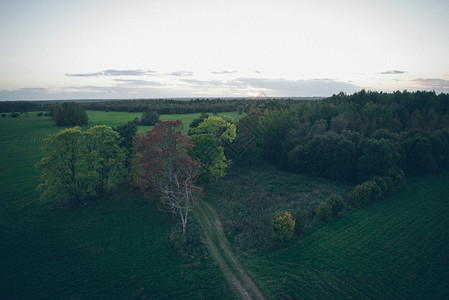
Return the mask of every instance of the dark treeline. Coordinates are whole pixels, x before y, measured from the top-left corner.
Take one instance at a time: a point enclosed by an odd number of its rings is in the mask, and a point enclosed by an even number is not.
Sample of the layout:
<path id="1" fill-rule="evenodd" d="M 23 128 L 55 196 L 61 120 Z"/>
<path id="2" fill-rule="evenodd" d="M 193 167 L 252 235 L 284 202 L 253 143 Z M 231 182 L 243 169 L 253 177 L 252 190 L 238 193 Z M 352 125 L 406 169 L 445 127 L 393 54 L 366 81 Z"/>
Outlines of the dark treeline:
<path id="1" fill-rule="evenodd" d="M 143 112 L 149 110 L 155 111 L 160 114 L 177 114 L 194 113 L 209 112 L 213 113 L 228 112 L 232 112 L 236 111 L 240 105 L 247 108 L 255 102 L 263 102 L 277 100 L 281 98 L 275 98 L 271 99 L 267 98 L 259 98 L 253 99 L 249 98 L 227 99 L 218 99 L 202 99 L 184 100 L 162 99 L 148 99 L 126 100 L 93 100 L 75 101 L 78 105 L 87 110 L 106 111 L 139 112 Z M 52 111 L 59 108 L 64 101 L 6 101 L 0 103 L 0 112 L 16 112 L 39 111 Z M 282 102 L 290 104 L 298 103 L 309 98 L 282 98 Z"/>
<path id="2" fill-rule="evenodd" d="M 263 158 L 284 168 L 296 172 L 302 172 L 342 181 L 360 183 L 376 177 L 395 176 L 403 172 L 407 175 L 420 175 L 449 169 L 449 94 L 437 95 L 433 92 L 401 92 L 389 93 L 367 92 L 363 90 L 352 95 L 338 94 L 322 101 L 309 101 L 280 108 L 274 104 L 274 108 L 254 106 L 245 118 L 262 128 L 256 149 L 247 153 L 261 153 Z"/>

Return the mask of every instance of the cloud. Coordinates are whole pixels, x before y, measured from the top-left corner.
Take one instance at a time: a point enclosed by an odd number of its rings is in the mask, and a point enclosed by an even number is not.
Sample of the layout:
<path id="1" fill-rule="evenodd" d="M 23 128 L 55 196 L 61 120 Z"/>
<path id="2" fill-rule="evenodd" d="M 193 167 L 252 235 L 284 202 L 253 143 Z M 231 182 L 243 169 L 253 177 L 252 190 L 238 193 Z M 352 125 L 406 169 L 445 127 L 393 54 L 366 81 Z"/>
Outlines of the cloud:
<path id="1" fill-rule="evenodd" d="M 442 79 L 438 78 L 429 78 L 425 79 L 421 78 L 416 78 L 418 79 L 410 80 L 421 86 L 432 87 L 449 87 L 449 80 Z"/>
<path id="2" fill-rule="evenodd" d="M 163 84 L 159 82 L 142 80 L 137 80 L 119 79 L 114 79 L 114 81 L 119 82 L 120 82 L 119 86 L 131 86 L 129 87 L 136 86 L 162 86 Z"/>
<path id="3" fill-rule="evenodd" d="M 404 71 L 396 70 L 388 70 L 390 71 L 385 71 L 380 73 L 380 74 L 385 75 L 401 74 L 402 74 L 406 73 Z"/>
<path id="4" fill-rule="evenodd" d="M 73 74 L 65 74 L 66 76 L 73 77 L 98 77 L 103 76 L 103 72 L 97 72 L 95 73 L 89 73 Z"/>
<path id="5" fill-rule="evenodd" d="M 177 72 L 173 72 L 168 75 L 179 77 L 188 77 L 193 76 L 194 72 L 190 71 L 175 71 Z"/>
<path id="6" fill-rule="evenodd" d="M 418 79 L 411 80 L 414 84 L 418 86 L 419 88 L 429 90 L 433 90 L 437 93 L 449 93 L 449 80 L 447 80 L 439 78 L 425 78 L 427 79 L 421 78 L 416 78 Z"/>
<path id="7" fill-rule="evenodd" d="M 260 74 L 261 72 L 257 70 L 255 70 L 255 73 Z"/>
<path id="8" fill-rule="evenodd" d="M 221 71 L 213 71 L 210 73 L 215 74 L 235 74 L 239 72 L 237 70 L 227 71 L 229 70 L 225 70 Z"/>
<path id="9" fill-rule="evenodd" d="M 150 70 L 144 71 L 140 69 L 134 70 L 117 70 L 109 69 L 111 70 L 100 71 L 102 72 L 88 73 L 69 74 L 65 74 L 66 76 L 75 77 L 91 77 L 110 76 L 138 76 L 149 75 L 153 75 L 157 72 Z"/>
<path id="10" fill-rule="evenodd" d="M 21 88 L 14 90 L 0 90 L 0 99 L 1 101 L 8 100 L 39 100 L 44 98 L 48 95 L 50 91 L 46 88 L 40 87 L 36 87 L 34 88 Z"/>
<path id="11" fill-rule="evenodd" d="M 339 82 L 332 79 L 321 79 L 299 80 L 274 79 L 258 78 L 238 78 L 239 82 L 245 85 L 249 88 L 256 89 L 262 89 L 271 90 L 271 96 L 330 96 L 339 92 L 352 93 L 360 89 L 360 87 L 348 82 Z"/>

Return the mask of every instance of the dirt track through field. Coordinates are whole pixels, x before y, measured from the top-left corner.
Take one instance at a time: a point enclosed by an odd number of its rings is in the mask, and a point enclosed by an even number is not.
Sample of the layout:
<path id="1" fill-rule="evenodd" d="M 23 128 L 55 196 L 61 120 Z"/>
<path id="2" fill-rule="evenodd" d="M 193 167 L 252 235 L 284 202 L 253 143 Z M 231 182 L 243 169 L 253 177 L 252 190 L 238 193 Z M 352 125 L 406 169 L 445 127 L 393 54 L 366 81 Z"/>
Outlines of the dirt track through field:
<path id="1" fill-rule="evenodd" d="M 204 235 L 207 246 L 211 254 L 217 262 L 234 292 L 242 299 L 266 299 L 246 272 L 231 250 L 228 244 L 223 231 L 222 225 L 215 210 L 208 204 L 204 201 L 199 201 L 196 208 L 196 214 Z"/>

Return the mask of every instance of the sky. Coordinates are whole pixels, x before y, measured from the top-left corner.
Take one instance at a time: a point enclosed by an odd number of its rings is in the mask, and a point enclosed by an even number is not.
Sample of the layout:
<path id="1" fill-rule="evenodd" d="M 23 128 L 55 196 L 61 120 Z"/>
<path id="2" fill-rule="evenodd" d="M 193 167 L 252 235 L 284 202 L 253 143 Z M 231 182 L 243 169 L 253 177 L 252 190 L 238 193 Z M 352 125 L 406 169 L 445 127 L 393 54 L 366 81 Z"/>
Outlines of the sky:
<path id="1" fill-rule="evenodd" d="M 342 92 L 350 94 L 363 89 L 389 92 L 399 90 L 427 90 L 449 94 L 449 1 L 445 0 L 314 0 L 240 1 L 198 0 L 181 1 L 167 0 L 39 0 L 0 0 L 0 100 L 34 100 L 158 98 L 251 97 L 263 93 L 269 97 L 295 97 L 328 96 Z"/>

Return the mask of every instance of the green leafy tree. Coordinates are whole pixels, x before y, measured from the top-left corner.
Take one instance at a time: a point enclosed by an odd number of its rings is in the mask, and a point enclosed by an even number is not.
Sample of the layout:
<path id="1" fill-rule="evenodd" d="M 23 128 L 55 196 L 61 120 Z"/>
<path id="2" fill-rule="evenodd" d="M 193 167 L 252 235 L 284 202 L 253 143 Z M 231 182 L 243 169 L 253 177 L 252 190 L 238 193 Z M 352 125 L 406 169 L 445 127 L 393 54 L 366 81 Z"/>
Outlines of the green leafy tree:
<path id="1" fill-rule="evenodd" d="M 41 161 L 37 163 L 36 168 L 42 171 L 42 177 L 43 183 L 38 186 L 38 191 L 42 192 L 41 199 L 52 199 L 66 201 L 71 205 L 76 206 L 81 205 L 86 197 L 94 194 L 94 184 L 87 175 L 88 173 L 88 167 L 87 162 L 84 158 L 86 153 L 83 143 L 83 132 L 78 127 L 63 130 L 56 134 L 51 136 L 45 140 L 45 144 L 42 149 L 45 156 Z"/>
<path id="2" fill-rule="evenodd" d="M 218 117 L 212 116 L 207 118 L 206 118 L 196 127 L 190 128 L 189 133 L 190 136 L 194 145 L 193 149 L 189 152 L 192 158 L 201 160 L 204 170 L 203 178 L 219 178 L 226 175 L 226 170 L 231 162 L 225 155 L 223 145 L 226 143 L 232 143 L 236 136 L 236 125 L 231 122 L 231 120 L 226 117 Z"/>
<path id="3" fill-rule="evenodd" d="M 87 151 L 85 159 L 87 160 L 89 168 L 90 176 L 95 182 L 96 192 L 97 196 L 102 196 L 104 195 L 118 185 L 126 175 L 125 162 L 126 157 L 124 148 L 120 147 L 121 136 L 110 127 L 103 125 L 92 127 L 84 133 L 85 146 Z"/>
<path id="4" fill-rule="evenodd" d="M 141 119 L 138 125 L 153 126 L 156 124 L 161 122 L 159 114 L 154 110 L 153 110 L 150 108 L 149 108 L 145 111 L 144 111 Z"/>
<path id="5" fill-rule="evenodd" d="M 188 134 L 190 137 L 192 128 L 195 128 L 206 119 L 210 116 L 206 113 L 202 112 L 200 116 L 192 121 L 189 126 L 189 130 Z"/>
<path id="6" fill-rule="evenodd" d="M 240 115 L 242 115 L 244 111 L 244 109 L 243 105 L 239 105 L 237 108 L 237 113 Z"/>
<path id="7" fill-rule="evenodd" d="M 199 159 L 203 167 L 202 180 L 203 178 L 206 182 L 213 178 L 217 179 L 225 176 L 229 163 L 225 155 L 223 147 L 217 145 L 217 141 L 210 135 L 204 134 L 200 134 L 191 136 L 191 140 L 195 146 L 189 151 L 189 155 L 194 159 Z"/>
<path id="8" fill-rule="evenodd" d="M 64 102 L 60 108 L 53 112 L 53 119 L 56 125 L 61 126 L 71 126 L 84 125 L 88 124 L 88 117 L 86 112 L 83 108 L 76 104 L 71 102 Z"/>
<path id="9" fill-rule="evenodd" d="M 108 191 L 117 186 L 125 174 L 124 167 L 125 157 L 124 150 L 119 146 L 120 136 L 108 126 L 96 126 L 85 132 L 81 131 L 79 127 L 65 129 L 46 139 L 42 149 L 45 156 L 41 161 L 37 163 L 36 168 L 42 171 L 41 178 L 44 182 L 38 186 L 38 190 L 42 192 L 41 199 L 49 199 L 65 201 L 74 206 L 79 206 L 86 202 L 89 197 L 102 196 Z"/>
<path id="10" fill-rule="evenodd" d="M 137 131 L 137 126 L 135 122 L 131 121 L 130 121 L 125 124 L 119 126 L 115 129 L 113 130 L 117 131 L 122 138 L 122 139 L 119 145 L 125 149 L 126 159 L 126 166 L 128 167 L 130 166 L 132 157 L 135 151 L 134 148 L 134 139 L 136 135 Z"/>

